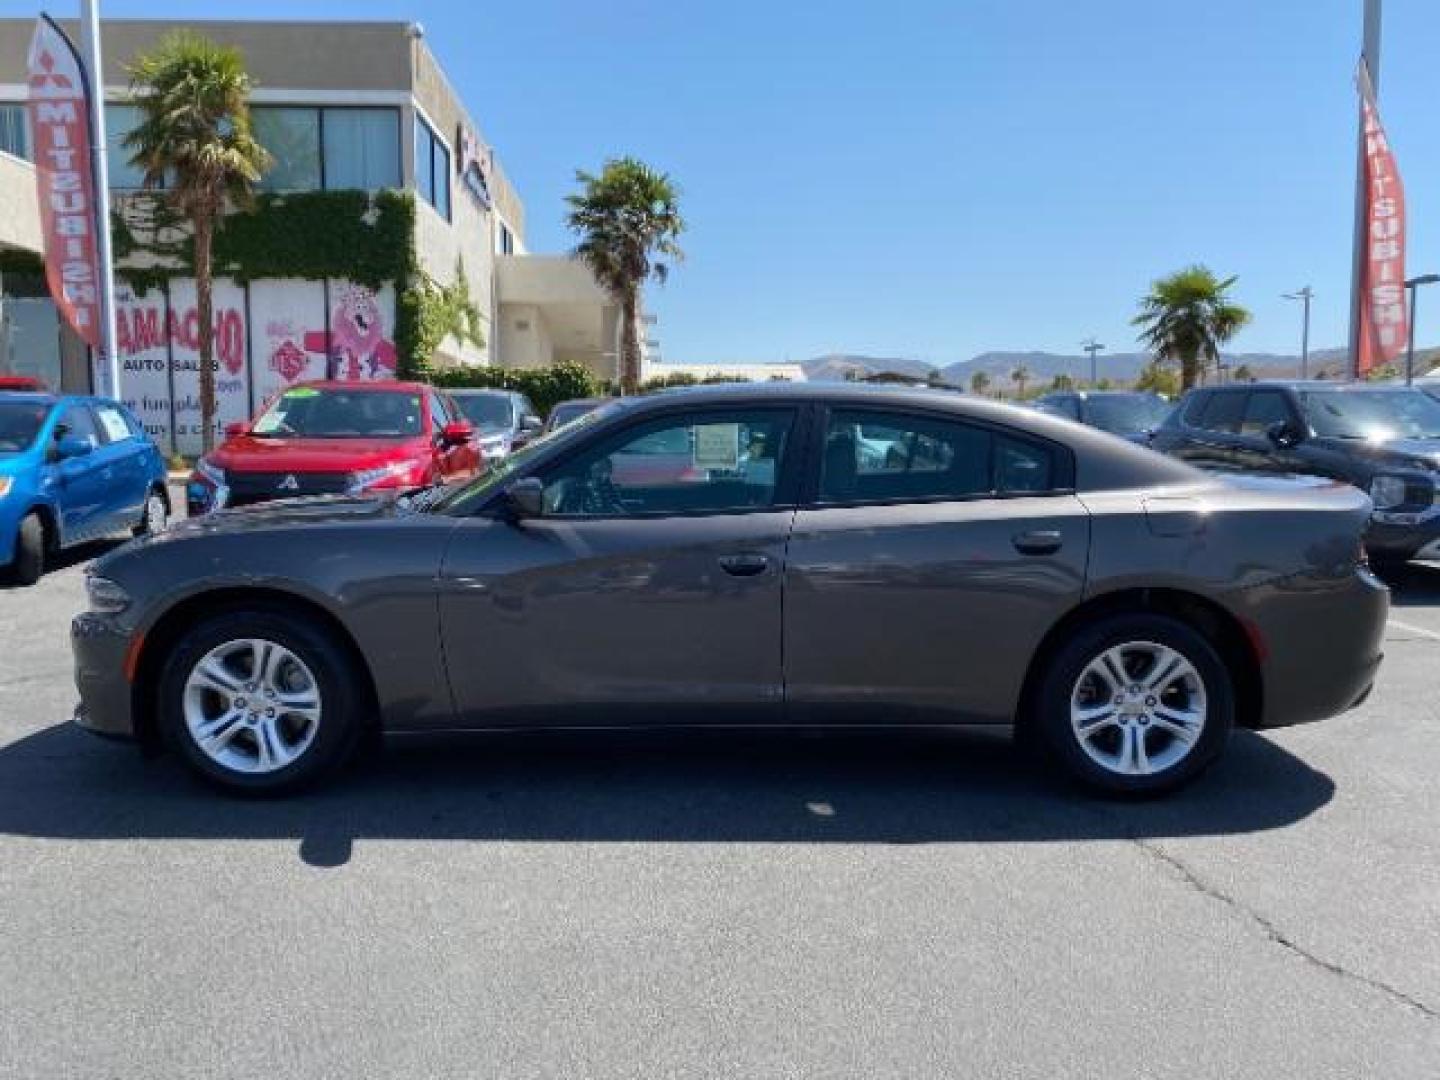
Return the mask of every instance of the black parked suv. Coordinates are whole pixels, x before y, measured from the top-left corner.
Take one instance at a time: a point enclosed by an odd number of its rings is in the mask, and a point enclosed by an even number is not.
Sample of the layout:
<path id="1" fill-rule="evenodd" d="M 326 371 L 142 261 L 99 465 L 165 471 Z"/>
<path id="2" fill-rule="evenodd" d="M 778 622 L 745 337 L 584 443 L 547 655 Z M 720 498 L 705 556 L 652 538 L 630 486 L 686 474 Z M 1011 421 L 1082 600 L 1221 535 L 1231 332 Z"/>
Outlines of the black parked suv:
<path id="1" fill-rule="evenodd" d="M 1419 390 L 1402 386 L 1299 381 L 1249 384 L 1191 390 L 1151 439 L 1152 447 L 1203 468 L 1316 475 L 1345 480 L 1370 493 L 1375 509 L 1364 541 L 1372 558 L 1381 562 L 1440 557 L 1440 501 L 1436 501 L 1440 472 L 1440 402 Z"/>
<path id="2" fill-rule="evenodd" d="M 1156 393 L 1141 391 L 1102 391 L 1079 390 L 1053 392 L 1040 397 L 1034 406 L 1041 411 L 1075 420 L 1141 444 L 1147 444 L 1152 434 L 1166 419 L 1173 408 L 1173 404 Z"/>

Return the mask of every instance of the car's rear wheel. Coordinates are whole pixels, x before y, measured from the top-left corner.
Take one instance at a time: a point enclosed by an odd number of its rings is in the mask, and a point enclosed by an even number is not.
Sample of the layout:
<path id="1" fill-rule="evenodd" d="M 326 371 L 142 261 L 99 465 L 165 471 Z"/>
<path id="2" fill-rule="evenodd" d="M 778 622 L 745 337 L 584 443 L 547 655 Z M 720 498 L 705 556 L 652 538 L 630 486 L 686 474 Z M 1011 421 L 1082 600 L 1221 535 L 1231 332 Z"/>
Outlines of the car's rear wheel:
<path id="1" fill-rule="evenodd" d="M 140 521 L 133 530 L 135 536 L 156 535 L 165 529 L 168 519 L 168 505 L 164 493 L 156 486 L 147 493 Z"/>
<path id="2" fill-rule="evenodd" d="M 167 738 L 201 777 L 228 789 L 247 792 L 278 792 L 298 789 L 319 779 L 350 756 L 364 723 L 363 678 L 348 650 L 311 619 L 262 611 L 230 611 L 202 621 L 181 637 L 165 664 L 160 681 L 160 715 Z"/>
<path id="3" fill-rule="evenodd" d="M 8 576 L 13 585 L 28 586 L 35 584 L 43 574 L 45 565 L 47 542 L 44 524 L 38 513 L 31 512 L 22 520 L 17 531 L 13 559 L 8 569 Z"/>
<path id="4" fill-rule="evenodd" d="M 1036 698 L 1035 723 L 1048 756 L 1074 778 L 1095 789 L 1114 794 L 1158 794 L 1179 787 L 1203 771 L 1223 749 L 1234 722 L 1234 694 L 1231 676 L 1214 646 L 1202 635 L 1179 620 L 1160 615 L 1134 614 L 1106 618 L 1080 630 L 1056 652 L 1044 672 Z"/>

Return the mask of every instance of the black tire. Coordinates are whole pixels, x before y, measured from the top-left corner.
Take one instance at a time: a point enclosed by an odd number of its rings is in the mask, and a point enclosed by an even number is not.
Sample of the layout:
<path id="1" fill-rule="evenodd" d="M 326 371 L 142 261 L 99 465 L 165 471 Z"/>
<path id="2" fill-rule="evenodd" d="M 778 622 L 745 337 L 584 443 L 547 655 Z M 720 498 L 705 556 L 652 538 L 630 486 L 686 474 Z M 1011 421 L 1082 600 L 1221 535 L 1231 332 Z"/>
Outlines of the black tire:
<path id="1" fill-rule="evenodd" d="M 46 529 L 38 513 L 31 512 L 21 521 L 17 534 L 13 559 L 8 569 L 8 577 L 13 584 L 19 586 L 30 586 L 35 584 L 44 572 L 47 549 Z"/>
<path id="2" fill-rule="evenodd" d="M 318 781 L 349 759 L 368 721 L 369 697 L 364 691 L 365 676 L 350 652 L 333 634 L 310 618 L 266 609 L 226 611 L 204 619 L 182 635 L 166 658 L 159 682 L 158 715 L 164 740 L 205 780 L 228 791 L 249 794 L 276 794 L 297 791 Z M 185 708 L 186 683 L 197 664 L 218 647 L 244 639 L 262 639 L 282 646 L 307 667 L 318 689 L 319 713 L 313 737 L 302 751 L 284 767 L 268 772 L 248 772 L 227 767 L 201 749 L 187 723 Z"/>
<path id="3" fill-rule="evenodd" d="M 1031 718 L 1033 741 L 1064 774 L 1089 788 L 1106 794 L 1136 796 L 1157 795 L 1178 789 L 1204 771 L 1223 751 L 1234 724 L 1235 704 L 1233 680 L 1222 658 L 1208 639 L 1182 621 L 1165 616 L 1139 613 L 1106 617 L 1076 631 L 1052 657 L 1040 677 Z M 1174 742 L 1182 756 L 1171 764 L 1152 772 L 1126 774 L 1099 763 L 1086 748 L 1072 724 L 1072 700 L 1097 684 L 1079 685 L 1088 666 L 1112 648 L 1125 645 L 1138 651 L 1120 654 L 1132 663 L 1145 662 L 1144 646 L 1151 643 L 1173 650 L 1189 662 L 1200 681 L 1205 703 L 1198 735 L 1184 752 L 1184 739 Z M 1126 716 L 1124 708 L 1115 708 L 1114 743 L 1127 735 L 1153 750 L 1158 742 L 1161 753 L 1169 753 L 1174 737 L 1149 714 Z M 1136 726 L 1128 733 L 1120 727 L 1121 722 Z M 1186 695 L 1184 684 L 1169 692 Z M 1158 699 L 1144 697 L 1134 707 Z M 1092 742 L 1091 746 L 1104 752 L 1104 746 Z"/>
<path id="4" fill-rule="evenodd" d="M 156 485 L 147 494 L 141 512 L 140 520 L 133 528 L 133 536 L 140 537 L 153 535 L 163 531 L 168 520 L 169 508 L 165 492 Z"/>

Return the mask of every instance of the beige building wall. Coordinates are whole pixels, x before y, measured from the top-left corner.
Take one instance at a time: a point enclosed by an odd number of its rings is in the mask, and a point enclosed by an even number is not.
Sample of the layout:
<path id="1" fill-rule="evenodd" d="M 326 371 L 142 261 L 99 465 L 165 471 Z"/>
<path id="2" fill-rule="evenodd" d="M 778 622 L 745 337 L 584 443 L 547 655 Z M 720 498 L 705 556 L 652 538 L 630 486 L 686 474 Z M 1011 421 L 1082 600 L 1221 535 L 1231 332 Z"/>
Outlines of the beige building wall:
<path id="1" fill-rule="evenodd" d="M 27 162 L 0 151 L 0 247 L 18 248 L 37 253 L 42 249 L 42 238 L 34 168 Z"/>

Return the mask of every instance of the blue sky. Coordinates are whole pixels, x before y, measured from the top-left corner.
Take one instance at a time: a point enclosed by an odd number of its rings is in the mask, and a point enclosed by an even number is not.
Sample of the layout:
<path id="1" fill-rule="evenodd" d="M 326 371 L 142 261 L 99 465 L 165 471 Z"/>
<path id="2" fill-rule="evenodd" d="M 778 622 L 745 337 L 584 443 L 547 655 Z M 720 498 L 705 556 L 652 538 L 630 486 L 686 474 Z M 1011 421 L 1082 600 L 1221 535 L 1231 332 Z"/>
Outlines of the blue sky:
<path id="1" fill-rule="evenodd" d="M 1257 317 L 1235 344 L 1245 351 L 1298 351 L 1300 308 L 1279 295 L 1308 283 L 1317 291 L 1312 342 L 1339 345 L 1345 336 L 1354 164 L 1353 66 L 1359 47 L 1361 0 L 1211 0 L 1199 5 L 1137 0 L 983 0 L 647 2 L 619 0 L 438 3 L 434 0 L 249 0 L 203 4 L 207 17 L 416 19 L 526 201 L 531 250 L 566 248 L 562 201 L 577 166 L 597 166 L 608 155 L 631 152 L 672 173 L 683 187 L 689 259 L 651 300 L 668 361 L 797 360 L 832 350 L 913 356 L 941 366 L 991 348 L 1072 351 L 1091 333 L 1115 350 L 1133 347 L 1128 318 L 1151 278 L 1194 260 L 1240 276 L 1238 295 Z M 1434 58 L 1440 51 L 1440 5 L 1431 0 L 1388 0 L 1380 101 L 1410 199 L 1410 273 L 1440 269 L 1440 126 Z M 101 0 L 107 16 L 184 18 L 200 5 L 162 0 Z M 1421 299 L 1420 341 L 1440 340 L 1440 288 Z M 0 0 L 5 15 L 35 10 Z"/>

